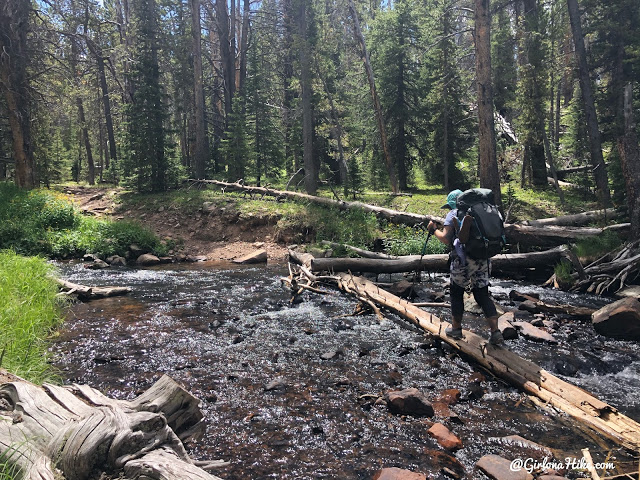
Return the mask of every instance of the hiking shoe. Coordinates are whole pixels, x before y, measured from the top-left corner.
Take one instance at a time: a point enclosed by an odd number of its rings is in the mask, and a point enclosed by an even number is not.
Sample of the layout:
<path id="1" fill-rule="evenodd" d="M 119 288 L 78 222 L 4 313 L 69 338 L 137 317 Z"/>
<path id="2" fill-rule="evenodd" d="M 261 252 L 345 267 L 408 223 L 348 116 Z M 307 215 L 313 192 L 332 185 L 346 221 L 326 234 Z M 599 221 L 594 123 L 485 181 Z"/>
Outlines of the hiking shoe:
<path id="1" fill-rule="evenodd" d="M 492 332 L 489 339 L 489 343 L 492 345 L 498 345 L 503 343 L 504 339 L 502 334 L 500 330 L 495 330 L 497 331 Z"/>
<path id="2" fill-rule="evenodd" d="M 446 336 L 447 336 L 454 339 L 462 339 L 463 337 L 462 328 L 446 328 L 445 331 Z"/>

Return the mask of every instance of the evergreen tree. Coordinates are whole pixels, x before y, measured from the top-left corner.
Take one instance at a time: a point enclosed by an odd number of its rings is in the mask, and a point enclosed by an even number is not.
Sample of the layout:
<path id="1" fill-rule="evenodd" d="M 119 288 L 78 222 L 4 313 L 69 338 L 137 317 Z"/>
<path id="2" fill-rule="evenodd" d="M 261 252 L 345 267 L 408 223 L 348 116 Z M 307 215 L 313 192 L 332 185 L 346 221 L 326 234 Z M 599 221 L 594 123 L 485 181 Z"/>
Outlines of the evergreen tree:
<path id="1" fill-rule="evenodd" d="M 165 134 L 164 121 L 166 117 L 166 110 L 163 100 L 158 59 L 158 10 L 155 0 L 140 0 L 132 4 L 132 33 L 135 39 L 135 50 L 131 52 L 133 56 L 129 78 L 133 96 L 127 107 L 127 157 L 123 163 L 123 175 L 131 178 L 138 191 L 163 191 L 167 189 L 167 177 L 168 161 L 165 152 Z"/>

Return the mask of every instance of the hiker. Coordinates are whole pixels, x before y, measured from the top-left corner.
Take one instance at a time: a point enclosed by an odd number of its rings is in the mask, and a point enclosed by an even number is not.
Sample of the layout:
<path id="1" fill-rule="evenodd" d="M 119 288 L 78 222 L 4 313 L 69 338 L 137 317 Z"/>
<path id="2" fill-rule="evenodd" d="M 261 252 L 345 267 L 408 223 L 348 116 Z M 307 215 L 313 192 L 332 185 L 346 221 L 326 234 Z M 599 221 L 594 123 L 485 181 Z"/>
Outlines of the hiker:
<path id="1" fill-rule="evenodd" d="M 447 197 L 447 203 L 442 208 L 450 209 L 445 219 L 443 230 L 438 230 L 434 222 L 430 221 L 427 227 L 428 231 L 444 244 L 451 247 L 450 260 L 450 287 L 452 326 L 444 331 L 449 338 L 459 339 L 463 338 L 462 327 L 462 321 L 464 310 L 464 290 L 470 290 L 473 294 L 476 301 L 482 308 L 491 332 L 489 339 L 490 344 L 497 345 L 505 341 L 498 327 L 498 315 L 494 304 L 489 295 L 489 277 L 490 259 L 475 259 L 465 254 L 464 244 L 469 238 L 473 218 L 466 214 L 461 223 L 458 218 L 457 198 L 464 192 L 458 189 L 450 192 Z"/>

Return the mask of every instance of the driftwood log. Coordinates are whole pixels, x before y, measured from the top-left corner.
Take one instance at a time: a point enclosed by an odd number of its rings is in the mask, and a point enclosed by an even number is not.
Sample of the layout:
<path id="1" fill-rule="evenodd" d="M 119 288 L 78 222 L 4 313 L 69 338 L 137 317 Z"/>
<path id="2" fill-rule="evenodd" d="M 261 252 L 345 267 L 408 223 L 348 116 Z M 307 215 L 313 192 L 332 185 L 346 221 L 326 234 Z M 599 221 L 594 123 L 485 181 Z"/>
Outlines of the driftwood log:
<path id="1" fill-rule="evenodd" d="M 130 479 L 151 480 L 214 480 L 218 479 L 193 463 L 184 449 L 182 441 L 198 438 L 204 431 L 203 417 L 198 400 L 167 376 L 163 377 L 142 395 L 131 401 L 112 400 L 88 386 L 74 385 L 63 387 L 47 384 L 40 387 L 25 381 L 13 381 L 0 385 L 0 454 L 28 480 L 51 480 L 62 478 L 69 480 L 80 480 L 100 477 L 101 473 Z"/>
<path id="2" fill-rule="evenodd" d="M 60 286 L 62 295 L 77 295 L 82 300 L 87 300 L 124 295 L 131 292 L 131 288 L 127 287 L 109 286 L 102 287 L 98 286 L 88 286 L 77 284 L 61 279 L 55 279 Z"/>
<path id="3" fill-rule="evenodd" d="M 432 220 L 441 225 L 445 221 L 442 217 L 403 212 L 355 201 L 340 201 L 325 197 L 319 197 L 297 192 L 276 190 L 265 187 L 248 186 L 240 183 L 232 183 L 213 180 L 199 180 L 191 179 L 188 181 L 195 185 L 214 185 L 225 191 L 243 192 L 249 195 L 269 196 L 296 201 L 311 202 L 326 206 L 337 208 L 341 210 L 356 209 L 375 214 L 379 218 L 384 219 L 392 223 L 413 226 L 421 224 L 425 225 Z M 504 230 L 509 244 L 516 244 L 541 247 L 552 247 L 599 235 L 604 231 L 611 230 L 626 236 L 630 228 L 629 224 L 614 225 L 603 228 L 575 227 L 551 227 L 547 226 L 537 227 L 523 225 L 507 224 Z"/>
<path id="4" fill-rule="evenodd" d="M 491 346 L 484 338 L 464 329 L 464 339 L 456 340 L 446 336 L 445 329 L 449 324 L 405 300 L 390 294 L 364 278 L 345 273 L 338 273 L 333 277 L 338 288 L 362 300 L 387 309 L 412 322 L 430 334 L 436 336 L 497 376 L 520 388 L 529 394 L 562 411 L 621 445 L 636 452 L 640 452 L 640 424 L 619 412 L 612 406 L 601 401 L 582 389 L 560 379 L 533 363 L 500 346 Z"/>
<path id="5" fill-rule="evenodd" d="M 548 303 L 530 295 L 513 290 L 509 295 L 511 299 L 523 302 L 521 309 L 527 310 L 536 313 L 540 312 L 554 314 L 563 314 L 570 315 L 579 319 L 587 321 L 591 320 L 592 315 L 596 310 L 591 308 L 574 306 L 563 304 L 556 304 Z"/>
<path id="6" fill-rule="evenodd" d="M 334 272 L 347 272 L 392 273 L 408 272 L 420 270 L 430 272 L 448 272 L 448 254 L 400 256 L 395 259 L 349 258 L 315 258 L 307 254 L 302 254 L 289 250 L 289 256 L 296 263 L 303 264 L 313 272 L 329 271 Z M 568 247 L 563 246 L 544 251 L 518 254 L 508 254 L 498 255 L 492 258 L 492 274 L 522 271 L 528 269 L 536 269 L 547 270 L 551 269 L 567 255 Z"/>

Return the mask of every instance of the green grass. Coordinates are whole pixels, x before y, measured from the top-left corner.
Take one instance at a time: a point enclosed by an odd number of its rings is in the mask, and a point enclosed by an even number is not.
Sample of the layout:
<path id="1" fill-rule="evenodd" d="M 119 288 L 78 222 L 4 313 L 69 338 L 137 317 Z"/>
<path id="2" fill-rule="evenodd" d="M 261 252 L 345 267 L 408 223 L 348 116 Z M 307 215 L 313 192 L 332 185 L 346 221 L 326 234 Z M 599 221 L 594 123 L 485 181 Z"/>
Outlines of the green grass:
<path id="1" fill-rule="evenodd" d="M 22 257 L 11 251 L 0 251 L 0 366 L 19 376 L 38 383 L 50 378 L 51 372 L 47 362 L 47 344 L 46 339 L 57 325 L 61 323 L 61 308 L 64 302 L 57 296 L 58 287 L 52 275 L 53 267 L 40 257 Z"/>
<path id="2" fill-rule="evenodd" d="M 126 222 L 112 221 L 83 216 L 64 195 L 48 190 L 22 190 L 9 183 L 0 183 L 0 203 L 3 207 L 0 211 L 0 249 L 12 249 L 21 255 L 44 255 L 54 258 L 77 258 L 89 252 L 103 257 L 116 254 L 123 255 L 127 252 L 129 245 L 136 244 L 141 248 L 158 255 L 164 255 L 172 246 L 162 242 L 149 230 L 134 222 Z"/>
<path id="3" fill-rule="evenodd" d="M 576 243 L 575 250 L 576 255 L 580 258 L 588 261 L 593 260 L 615 250 L 622 245 L 622 241 L 616 233 L 611 231 L 606 231 L 595 237 L 582 240 Z"/>

